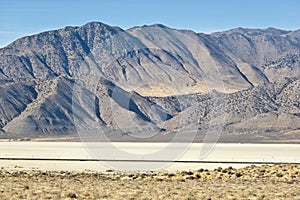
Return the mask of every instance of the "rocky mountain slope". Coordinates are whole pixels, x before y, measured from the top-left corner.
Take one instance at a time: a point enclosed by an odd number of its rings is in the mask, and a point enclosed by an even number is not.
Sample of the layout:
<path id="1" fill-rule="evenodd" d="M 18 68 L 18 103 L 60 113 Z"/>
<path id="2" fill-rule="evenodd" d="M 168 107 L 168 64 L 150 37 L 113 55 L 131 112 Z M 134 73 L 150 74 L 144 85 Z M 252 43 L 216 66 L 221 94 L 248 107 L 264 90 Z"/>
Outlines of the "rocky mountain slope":
<path id="1" fill-rule="evenodd" d="M 171 135 L 175 133 L 188 133 L 206 134 L 214 130 L 223 133 L 229 137 L 261 137 L 281 139 L 290 139 L 299 138 L 300 122 L 299 82 L 300 76 L 300 38 L 299 31 L 287 31 L 271 28 L 262 30 L 239 28 L 211 34 L 196 33 L 188 30 L 178 30 L 159 25 L 136 27 L 126 30 L 95 22 L 79 27 L 68 27 L 18 39 L 0 51 L 0 137 L 9 137 L 64 136 L 68 134 L 94 132 L 99 131 L 109 135 L 129 136 L 135 138 L 149 138 L 155 135 Z"/>

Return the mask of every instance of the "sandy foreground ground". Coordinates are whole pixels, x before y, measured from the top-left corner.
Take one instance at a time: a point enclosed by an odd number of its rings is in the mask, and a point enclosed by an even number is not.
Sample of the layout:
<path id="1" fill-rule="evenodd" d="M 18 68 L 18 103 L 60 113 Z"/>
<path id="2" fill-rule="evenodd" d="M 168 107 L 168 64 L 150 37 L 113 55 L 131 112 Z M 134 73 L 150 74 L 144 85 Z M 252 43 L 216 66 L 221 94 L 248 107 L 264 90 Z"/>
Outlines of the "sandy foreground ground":
<path id="1" fill-rule="evenodd" d="M 96 199 L 184 199 L 188 200 L 197 199 L 300 199 L 300 165 L 265 165 L 263 166 L 249 166 L 241 169 L 227 168 L 218 168 L 214 170 L 210 170 L 200 169 L 196 171 L 182 171 L 174 173 L 167 172 L 126 173 L 111 171 L 110 170 L 104 173 L 88 172 L 46 171 L 26 171 L 1 169 L 0 174 L 0 199 Z"/>

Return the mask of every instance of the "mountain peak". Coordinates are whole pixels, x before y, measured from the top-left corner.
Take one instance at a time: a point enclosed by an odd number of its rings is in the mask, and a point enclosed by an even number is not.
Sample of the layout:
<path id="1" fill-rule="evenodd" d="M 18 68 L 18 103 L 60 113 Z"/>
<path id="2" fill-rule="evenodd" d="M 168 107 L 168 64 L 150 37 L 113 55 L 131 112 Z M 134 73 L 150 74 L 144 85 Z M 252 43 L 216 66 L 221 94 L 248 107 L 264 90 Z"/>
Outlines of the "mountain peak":
<path id="1" fill-rule="evenodd" d="M 280 35 L 286 34 L 292 31 L 288 31 L 280 29 L 279 29 L 272 27 L 268 27 L 267 29 L 263 29 L 264 31 L 271 34 Z"/>
<path id="2" fill-rule="evenodd" d="M 135 26 L 131 28 L 127 29 L 129 30 L 127 31 L 135 29 L 139 29 L 142 28 L 140 29 L 147 28 L 163 28 L 172 29 L 162 24 L 157 23 L 159 24 L 157 24 L 145 25 L 139 26 Z"/>
<path id="3" fill-rule="evenodd" d="M 89 29 L 104 28 L 108 30 L 122 31 L 124 30 L 117 26 L 111 26 L 101 22 L 89 22 L 82 26 L 83 29 L 87 28 Z"/>
<path id="4" fill-rule="evenodd" d="M 223 33 L 230 34 L 236 33 L 245 34 L 258 34 L 256 33 L 263 34 L 282 35 L 283 35 L 288 33 L 292 31 L 290 31 L 278 29 L 273 27 L 269 27 L 265 29 L 252 28 L 248 28 L 239 27 L 231 29 L 230 29 L 226 31 L 222 31 L 213 33 L 214 34 L 225 34 Z"/>
<path id="5" fill-rule="evenodd" d="M 148 27 L 153 27 L 166 28 L 170 28 L 162 24 L 157 23 L 159 24 L 156 24 L 148 25 Z M 146 26 L 147 28 L 147 25 Z M 144 25 L 144 27 L 145 27 L 145 26 Z"/>

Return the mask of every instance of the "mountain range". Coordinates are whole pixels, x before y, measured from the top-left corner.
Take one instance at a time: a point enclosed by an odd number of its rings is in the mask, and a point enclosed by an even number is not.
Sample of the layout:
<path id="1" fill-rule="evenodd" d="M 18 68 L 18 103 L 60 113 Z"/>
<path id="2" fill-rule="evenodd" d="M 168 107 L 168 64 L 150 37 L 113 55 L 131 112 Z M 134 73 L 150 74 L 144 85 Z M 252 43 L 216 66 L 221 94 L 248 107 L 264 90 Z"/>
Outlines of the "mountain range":
<path id="1" fill-rule="evenodd" d="M 273 28 L 263 29 L 250 29 L 240 28 L 209 34 L 198 33 L 188 30 L 178 30 L 159 24 L 135 27 L 127 30 L 97 22 L 92 22 L 80 27 L 68 27 L 21 38 L 0 49 L 0 138 L 43 137 L 65 137 L 77 135 L 84 137 L 89 134 L 101 133 L 107 138 L 134 140 L 173 138 L 180 134 L 180 138 L 198 137 L 199 141 L 214 135 L 224 141 L 280 141 L 296 141 L 300 139 L 300 30 L 288 31 Z"/>

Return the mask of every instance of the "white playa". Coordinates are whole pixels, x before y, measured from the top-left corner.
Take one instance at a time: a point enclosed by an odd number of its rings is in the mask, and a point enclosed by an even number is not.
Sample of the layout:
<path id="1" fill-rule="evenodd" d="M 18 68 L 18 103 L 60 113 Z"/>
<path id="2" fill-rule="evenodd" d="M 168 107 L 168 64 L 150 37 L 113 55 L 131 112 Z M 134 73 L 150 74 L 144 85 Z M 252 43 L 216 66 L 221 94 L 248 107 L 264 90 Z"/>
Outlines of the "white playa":
<path id="1" fill-rule="evenodd" d="M 219 167 L 243 167 L 247 165 L 265 163 L 300 163 L 300 144 L 216 144 L 215 146 L 211 144 L 202 144 L 196 143 L 191 145 L 179 143 L 169 145 L 168 143 L 91 143 L 69 142 L 0 142 L 0 167 L 7 169 L 29 169 L 52 170 L 59 170 L 82 171 L 86 170 L 99 171 L 104 171 L 108 169 L 125 170 L 137 170 L 141 171 L 158 169 L 170 171 L 185 170 L 193 170 L 201 168 L 211 169 Z M 53 160 L 33 160 L 35 159 L 55 159 Z M 92 159 L 100 159 L 105 160 L 100 162 Z M 78 161 L 77 159 L 86 160 L 90 161 Z M 124 162 L 124 160 L 130 160 L 130 162 Z M 10 160 L 13 158 L 19 158 L 15 160 Z"/>

